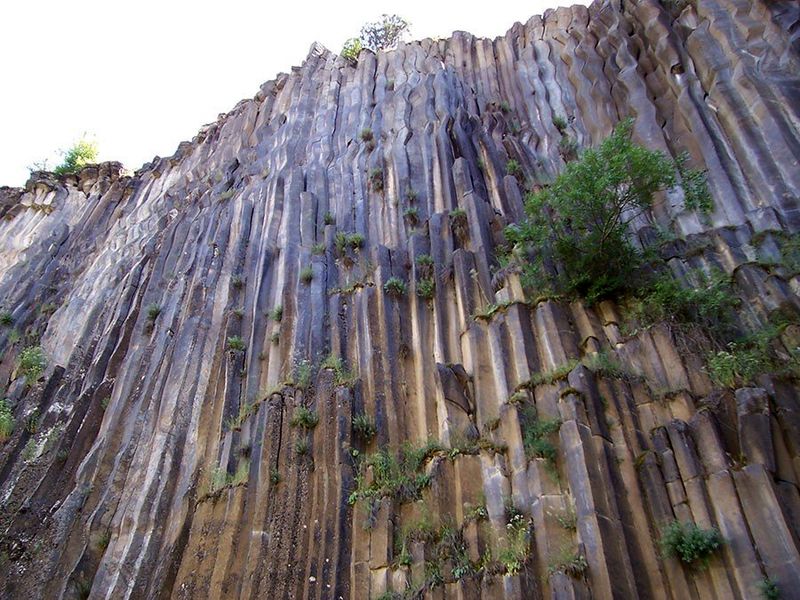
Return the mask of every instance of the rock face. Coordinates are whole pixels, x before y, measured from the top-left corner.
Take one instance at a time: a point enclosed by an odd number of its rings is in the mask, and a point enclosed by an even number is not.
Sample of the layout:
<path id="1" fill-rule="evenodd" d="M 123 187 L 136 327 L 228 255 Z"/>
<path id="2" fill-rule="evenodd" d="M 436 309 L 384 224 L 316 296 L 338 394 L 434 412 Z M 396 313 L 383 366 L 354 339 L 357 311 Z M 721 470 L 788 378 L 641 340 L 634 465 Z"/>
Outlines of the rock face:
<path id="1" fill-rule="evenodd" d="M 762 324 L 773 312 L 800 310 L 800 277 L 781 266 L 780 240 L 800 230 L 800 5 L 762 0 L 698 0 L 694 3 L 615 0 L 548 12 L 492 41 L 457 32 L 450 40 L 424 40 L 374 55 L 364 50 L 356 66 L 315 45 L 303 65 L 269 83 L 175 152 L 123 177 L 120 164 L 105 163 L 62 178 L 37 172 L 23 189 L 0 188 L 0 308 L 11 313 L 0 329 L 0 388 L 16 424 L 0 448 L 2 598 L 387 598 L 408 588 L 431 598 L 756 598 L 768 577 L 788 599 L 800 591 L 800 385 L 765 374 L 754 388 L 716 390 L 703 368 L 703 353 L 688 352 L 665 325 L 626 335 L 616 306 L 525 299 L 517 275 L 497 270 L 496 252 L 505 225 L 521 218 L 524 186 L 549 182 L 564 166 L 555 116 L 566 118 L 564 134 L 586 148 L 602 141 L 622 117 L 633 116 L 635 141 L 673 155 L 688 150 L 693 164 L 707 169 L 715 207 L 708 219 L 683 209 L 681 192 L 667 194 L 634 227 L 643 243 L 669 227 L 678 239 L 660 247 L 677 277 L 712 267 L 735 275 L 743 324 Z M 358 496 L 359 462 L 383 448 L 420 447 L 431 439 L 410 481 L 369 498 Z M 718 529 L 725 541 L 704 571 L 660 555 L 659 528 L 675 519 Z M 525 455 L 526 411 L 534 407 L 539 418 L 558 423 L 554 458 Z M 39 379 L 18 367 L 23 348 L 39 345 L 47 363 Z M 586 367 L 577 362 L 600 351 L 616 358 L 628 374 Z M 363 472 L 367 482 L 381 482 L 376 466 Z M 522 166 L 519 178 L 506 173 L 509 159 Z M 364 414 L 376 433 L 352 423 Z"/>

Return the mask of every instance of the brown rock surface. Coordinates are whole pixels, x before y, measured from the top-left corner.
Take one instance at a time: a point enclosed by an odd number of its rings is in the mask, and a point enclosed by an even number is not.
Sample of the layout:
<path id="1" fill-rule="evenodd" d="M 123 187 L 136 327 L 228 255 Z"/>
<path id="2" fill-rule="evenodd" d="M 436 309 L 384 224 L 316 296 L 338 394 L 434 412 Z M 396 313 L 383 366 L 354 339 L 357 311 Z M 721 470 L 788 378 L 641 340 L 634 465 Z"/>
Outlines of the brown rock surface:
<path id="1" fill-rule="evenodd" d="M 522 182 L 505 172 L 509 159 L 520 163 L 527 185 L 546 183 L 563 167 L 554 115 L 567 119 L 567 131 L 583 148 L 601 142 L 622 117 L 635 117 L 635 141 L 673 155 L 687 149 L 695 166 L 707 168 L 715 209 L 707 219 L 685 209 L 680 191 L 666 193 L 635 226 L 643 241 L 658 227 L 673 229 L 678 239 L 660 248 L 677 276 L 715 267 L 735 276 L 743 323 L 762 323 L 775 312 L 800 310 L 798 274 L 778 264 L 781 241 L 800 231 L 800 8 L 797 3 L 757 0 L 635 1 L 610 0 L 546 12 L 490 41 L 457 31 L 452 38 L 414 42 L 349 63 L 315 43 L 303 65 L 279 76 L 167 157 L 124 177 L 117 162 L 87 167 L 74 176 L 35 173 L 24 189 L 0 188 L 0 310 L 11 312 L 12 325 L 0 327 L 0 390 L 15 418 L 14 432 L 0 446 L 0 598 L 372 598 L 408 587 L 430 598 L 754 598 L 766 577 L 789 599 L 800 590 L 800 391 L 797 382 L 762 374 L 757 386 L 720 394 L 694 355 L 664 326 L 628 335 L 613 302 L 591 307 L 544 298 L 525 303 L 517 274 L 498 271 L 496 252 L 504 226 L 522 216 Z M 350 502 L 364 456 L 418 447 L 435 439 L 413 475 L 423 481 L 417 502 L 398 493 Z M 702 572 L 660 555 L 659 528 L 675 518 L 719 529 L 726 542 Z M 533 415 L 561 421 L 553 459 L 527 454 L 523 441 Z M 27 382 L 16 367 L 22 349 L 40 343 L 48 364 L 40 380 Z M 576 361 L 600 351 L 617 358 L 626 374 L 595 373 Z M 303 407 L 318 417 L 316 426 L 291 425 Z M 353 418 L 364 414 L 375 427 L 374 438 L 356 429 Z M 406 294 L 392 294 L 383 286 L 393 276 L 406 282 Z M 535 385 L 531 376 L 565 367 L 563 376 Z M 515 543 L 528 550 L 517 570 L 508 565 Z M 416 295 L 422 278 L 436 282 L 432 299 Z M 339 233 L 364 236 L 342 250 Z M 374 149 L 358 136 L 365 127 L 374 134 Z M 379 463 L 363 476 L 380 482 Z M 432 267 L 414 260 L 430 254 Z M 403 213 L 416 207 L 415 224 Z"/>

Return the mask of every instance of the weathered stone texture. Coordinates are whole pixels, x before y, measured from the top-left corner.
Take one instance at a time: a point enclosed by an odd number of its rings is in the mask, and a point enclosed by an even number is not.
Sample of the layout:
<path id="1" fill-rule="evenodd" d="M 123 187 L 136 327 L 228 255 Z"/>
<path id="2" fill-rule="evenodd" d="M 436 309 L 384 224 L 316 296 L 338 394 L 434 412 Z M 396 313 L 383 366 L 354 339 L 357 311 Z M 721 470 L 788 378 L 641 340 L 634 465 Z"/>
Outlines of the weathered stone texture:
<path id="1" fill-rule="evenodd" d="M 655 0 L 608 1 L 547 12 L 491 41 L 458 32 L 449 39 L 416 41 L 376 55 L 365 50 L 355 66 L 315 44 L 303 65 L 277 77 L 166 158 L 158 158 L 129 177 L 115 162 L 86 168 L 76 175 L 34 174 L 24 189 L 0 188 L 0 308 L 11 311 L 14 325 L 0 328 L 0 388 L 17 421 L 13 435 L 0 446 L 0 594 L 4 598 L 372 598 L 420 581 L 426 575 L 424 543 L 410 544 L 410 566 L 396 564 L 401 527 L 424 515 L 460 526 L 467 554 L 474 562 L 506 540 L 505 505 L 510 499 L 532 523 L 531 558 L 517 576 L 486 573 L 457 580 L 446 567 L 443 584 L 425 593 L 428 598 L 755 598 L 762 579 L 771 577 L 787 599 L 800 593 L 800 389 L 796 382 L 761 376 L 758 387 L 715 391 L 701 364 L 664 326 L 627 336 L 613 302 L 591 308 L 544 299 L 525 303 L 517 275 L 498 271 L 495 253 L 505 225 L 522 217 L 523 184 L 505 171 L 510 158 L 521 164 L 527 185 L 547 183 L 564 167 L 554 115 L 568 119 L 566 132 L 584 148 L 603 140 L 622 117 L 635 117 L 635 140 L 675 156 L 686 149 L 694 165 L 707 168 L 716 208 L 707 219 L 684 209 L 681 191 L 666 192 L 634 228 L 644 243 L 670 225 L 679 239 L 659 247 L 677 277 L 715 268 L 735 275 L 743 324 L 761 324 L 777 310 L 800 311 L 800 278 L 779 265 L 781 240 L 800 231 L 800 7 L 795 1 L 699 0 L 671 13 Z M 436 454 L 424 467 L 432 480 L 420 503 L 401 504 L 386 497 L 369 511 L 349 504 L 359 456 L 435 437 L 447 446 L 481 437 L 477 455 Z M 660 556 L 658 528 L 676 518 L 719 528 L 727 542 L 704 572 Z M 540 416 L 561 419 L 555 466 L 524 454 L 524 411 L 510 397 L 535 406 Z M 602 350 L 617 357 L 632 376 L 621 380 L 577 366 L 561 380 L 531 385 L 530 377 Z M 40 342 L 49 363 L 41 380 L 27 383 L 16 368 L 21 349 Z M 579 549 L 589 567 L 576 578 L 549 567 L 563 547 Z M 353 432 L 352 417 L 364 412 L 374 420 L 378 434 L 367 444 Z M 316 410 L 320 423 L 309 432 L 288 423 L 298 405 Z M 363 234 L 363 247 L 337 248 L 336 233 Z M 387 294 L 383 284 L 393 275 L 408 283 L 405 296 Z M 342 357 L 345 372 L 317 368 L 329 353 Z M 417 296 L 421 279 L 435 280 L 433 299 Z M 464 522 L 470 510 L 483 504 L 488 518 Z M 309 386 L 301 382 L 303 360 L 312 366 Z M 414 263 L 422 253 L 433 257 L 433 269 Z M 367 127 L 374 133 L 371 144 L 358 135 Z M 492 302 L 498 310 L 475 319 Z M 268 316 L 281 305 L 281 320 Z"/>

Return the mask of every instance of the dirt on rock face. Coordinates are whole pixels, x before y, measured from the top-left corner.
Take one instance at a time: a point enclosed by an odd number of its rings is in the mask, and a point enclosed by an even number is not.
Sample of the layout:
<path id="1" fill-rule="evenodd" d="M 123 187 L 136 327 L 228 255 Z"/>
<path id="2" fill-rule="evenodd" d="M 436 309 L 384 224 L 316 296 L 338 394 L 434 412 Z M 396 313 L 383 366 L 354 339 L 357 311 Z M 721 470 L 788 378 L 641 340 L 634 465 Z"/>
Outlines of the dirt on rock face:
<path id="1" fill-rule="evenodd" d="M 634 141 L 674 156 L 688 150 L 693 164 L 706 169 L 715 209 L 707 218 L 684 209 L 680 196 L 667 194 L 633 225 L 643 243 L 660 226 L 676 233 L 661 249 L 676 276 L 715 269 L 734 275 L 742 324 L 764 323 L 773 313 L 800 311 L 800 277 L 782 262 L 781 242 L 800 230 L 800 8 L 796 2 L 708 0 L 680 3 L 606 1 L 546 12 L 491 42 L 460 32 L 445 40 L 424 40 L 349 62 L 315 44 L 302 66 L 270 82 L 176 151 L 125 177 L 117 162 L 88 167 L 73 176 L 36 173 L 24 189 L 0 188 L 0 312 L 0 392 L 13 416 L 14 429 L 0 445 L 0 595 L 4 598 L 402 598 L 418 593 L 431 598 L 757 598 L 769 582 L 788 598 L 800 588 L 800 387 L 795 380 L 764 374 L 748 387 L 715 389 L 702 361 L 664 325 L 626 333 L 618 306 L 526 300 L 517 274 L 496 269 L 503 227 L 522 218 L 525 189 L 551 181 L 564 166 L 565 135 L 581 149 L 599 144 L 621 118 L 634 117 Z M 674 520 L 717 529 L 724 542 L 702 570 L 661 554 L 661 527 Z M 525 451 L 530 410 L 554 428 L 539 454 Z M 42 373 L 25 377 L 19 358 L 28 347 L 42 348 Z M 616 369 L 586 368 L 597 351 L 615 357 Z M 790 350 L 800 335 L 789 327 L 781 340 Z"/>

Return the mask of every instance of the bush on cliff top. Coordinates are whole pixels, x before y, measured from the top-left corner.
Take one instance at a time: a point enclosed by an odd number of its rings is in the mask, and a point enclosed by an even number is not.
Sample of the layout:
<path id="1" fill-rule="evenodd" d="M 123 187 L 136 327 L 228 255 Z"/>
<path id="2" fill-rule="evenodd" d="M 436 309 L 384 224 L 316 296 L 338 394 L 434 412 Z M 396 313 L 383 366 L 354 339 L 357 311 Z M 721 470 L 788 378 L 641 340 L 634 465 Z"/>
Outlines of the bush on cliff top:
<path id="1" fill-rule="evenodd" d="M 410 33 L 410 24 L 398 15 L 391 15 L 383 14 L 379 20 L 366 23 L 361 29 L 360 36 L 348 39 L 344 44 L 340 54 L 344 58 L 353 61 L 357 60 L 360 52 L 364 48 L 368 48 L 374 51 L 393 47 L 406 36 Z"/>
<path id="2" fill-rule="evenodd" d="M 61 175 L 75 173 L 85 166 L 96 162 L 98 155 L 97 143 L 83 139 L 82 138 L 64 153 L 64 161 L 54 169 L 54 174 Z"/>

